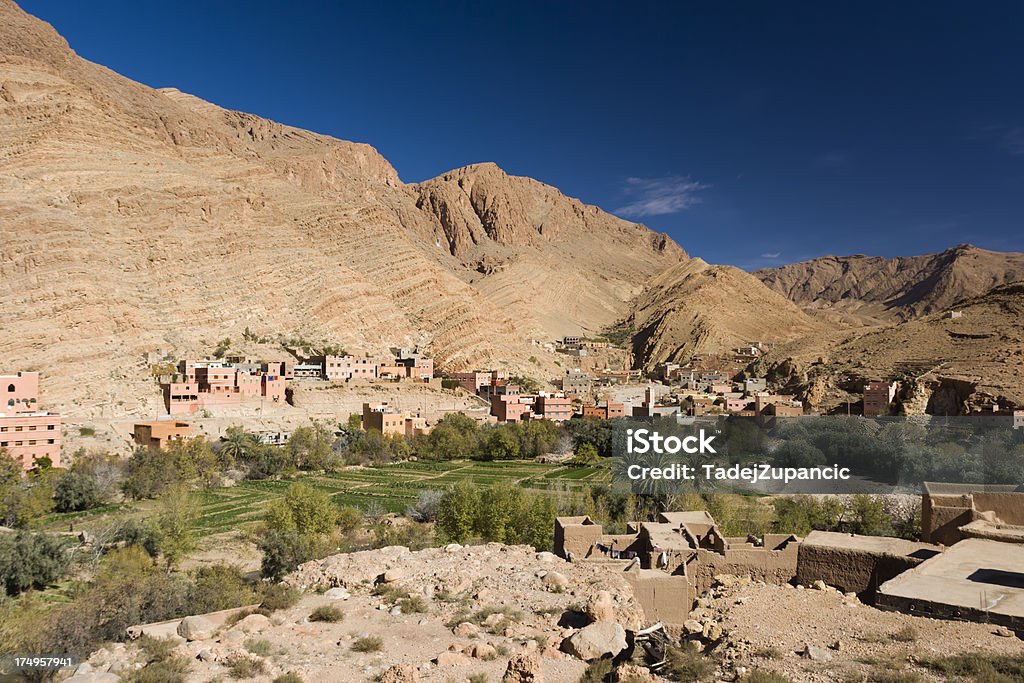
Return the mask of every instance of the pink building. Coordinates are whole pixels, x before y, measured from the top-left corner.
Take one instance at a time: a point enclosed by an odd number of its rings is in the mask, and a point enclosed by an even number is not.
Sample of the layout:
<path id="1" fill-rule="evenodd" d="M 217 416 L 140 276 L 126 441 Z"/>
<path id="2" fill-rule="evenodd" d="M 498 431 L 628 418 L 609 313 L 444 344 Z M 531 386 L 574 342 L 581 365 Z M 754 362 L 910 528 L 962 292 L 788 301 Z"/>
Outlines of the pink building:
<path id="1" fill-rule="evenodd" d="M 472 393 L 477 393 L 483 388 L 488 386 L 493 387 L 503 384 L 507 381 L 507 372 L 500 370 L 493 370 L 491 371 L 479 371 L 451 373 L 448 377 L 459 382 L 462 388 Z"/>
<path id="2" fill-rule="evenodd" d="M 542 394 L 536 398 L 534 406 L 534 411 L 538 418 L 552 421 L 558 423 L 571 419 L 573 413 L 572 400 L 563 396 Z"/>
<path id="3" fill-rule="evenodd" d="M 22 464 L 24 470 L 32 469 L 37 459 L 48 458 L 54 467 L 60 467 L 61 420 L 59 415 L 38 410 L 38 392 L 39 374 L 35 372 L 20 372 L 15 375 L 0 376 L 0 401 L 0 448 L 6 449 L 8 453 Z"/>
<path id="4" fill-rule="evenodd" d="M 329 381 L 371 380 L 377 378 L 377 362 L 370 358 L 360 358 L 347 355 L 345 356 L 325 356 L 324 361 L 324 377 Z"/>
<path id="5" fill-rule="evenodd" d="M 264 398 L 272 403 L 283 403 L 285 399 L 285 378 L 281 375 L 265 373 L 261 371 L 250 372 L 240 370 L 222 361 L 182 361 L 179 366 L 184 381 L 174 381 L 162 385 L 165 407 L 170 416 L 193 414 L 206 408 L 240 406 L 243 399 Z M 271 363 L 269 367 L 284 368 L 284 363 Z"/>

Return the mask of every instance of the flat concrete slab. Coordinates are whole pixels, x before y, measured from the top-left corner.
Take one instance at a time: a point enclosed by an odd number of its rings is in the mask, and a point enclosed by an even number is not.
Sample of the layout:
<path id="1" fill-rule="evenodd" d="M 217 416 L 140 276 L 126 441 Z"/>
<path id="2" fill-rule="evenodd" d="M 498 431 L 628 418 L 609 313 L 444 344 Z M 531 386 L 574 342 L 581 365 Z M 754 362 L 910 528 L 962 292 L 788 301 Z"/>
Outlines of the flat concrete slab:
<path id="1" fill-rule="evenodd" d="M 959 542 L 940 554 L 882 584 L 876 593 L 879 606 L 921 615 L 996 623 L 1020 630 L 1024 628 L 1024 545 L 984 539 L 970 538 Z"/>
<path id="2" fill-rule="evenodd" d="M 935 545 L 891 537 L 869 536 L 814 530 L 802 540 L 802 545 L 890 555 L 916 557 L 920 559 L 928 559 L 940 553 L 942 549 Z"/>

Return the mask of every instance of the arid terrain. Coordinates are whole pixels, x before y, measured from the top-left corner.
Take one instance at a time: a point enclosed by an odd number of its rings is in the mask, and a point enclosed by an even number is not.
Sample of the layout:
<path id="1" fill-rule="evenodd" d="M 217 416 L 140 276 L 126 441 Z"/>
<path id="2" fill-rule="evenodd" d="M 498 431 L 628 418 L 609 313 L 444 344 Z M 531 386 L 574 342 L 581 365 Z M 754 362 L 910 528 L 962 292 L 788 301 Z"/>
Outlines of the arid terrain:
<path id="1" fill-rule="evenodd" d="M 0 3 L 0 254 L 0 297 L 9 333 L 0 340 L 0 366 L 41 371 L 47 404 L 73 418 L 126 416 L 156 410 L 160 397 L 143 358 L 157 350 L 176 357 L 205 356 L 222 338 L 241 339 L 244 331 L 272 342 L 293 338 L 338 345 L 353 353 L 377 353 L 391 346 L 419 345 L 445 370 L 500 366 L 547 381 L 561 373 L 552 354 L 539 352 L 536 342 L 626 325 L 635 368 L 712 353 L 758 338 L 779 346 L 769 363 L 839 355 L 825 384 L 839 386 L 852 380 L 849 367 L 863 364 L 864 375 L 928 356 L 957 362 L 956 376 L 977 376 L 988 392 L 1021 401 L 1020 377 L 1002 370 L 1019 342 L 1019 321 L 998 307 L 962 324 L 975 336 L 993 325 L 1010 331 L 987 339 L 984 358 L 959 353 L 955 342 L 916 335 L 917 328 L 885 328 L 933 314 L 1023 276 L 1024 257 L 960 246 L 940 254 L 905 258 L 825 257 L 752 275 L 692 258 L 671 239 L 641 224 L 625 221 L 529 178 L 509 176 L 491 162 L 468 166 L 421 183 L 408 185 L 373 147 L 332 138 L 219 107 L 171 88 L 151 89 L 78 57 L 52 28 L 5 0 Z M 806 382 L 800 388 L 812 405 L 830 394 Z M 854 351 L 885 360 L 867 365 Z"/>
<path id="2" fill-rule="evenodd" d="M 174 652 L 191 662 L 190 681 L 213 681 L 227 675 L 240 659 L 260 661 L 262 669 L 249 679 L 263 682 L 292 671 L 308 681 L 518 681 L 575 682 L 605 647 L 614 653 L 626 645 L 619 635 L 651 625 L 635 601 L 628 583 L 597 563 L 567 563 L 549 553 L 537 553 L 526 547 L 489 544 L 482 546 L 451 546 L 414 552 L 398 547 L 331 557 L 304 565 L 286 581 L 307 592 L 294 607 L 225 623 L 228 614 L 216 614 L 183 627 L 180 620 L 146 626 L 138 631 L 155 638 L 170 638 L 177 644 Z M 776 586 L 725 575 L 691 613 L 691 620 L 716 636 L 713 641 L 689 636 L 704 647 L 717 680 L 739 680 L 750 671 L 775 672 L 795 683 L 824 683 L 837 680 L 877 680 L 900 673 L 915 681 L 946 680 L 930 673 L 921 661 L 966 653 L 1019 654 L 1021 642 L 1003 629 L 984 624 L 941 621 L 878 610 L 828 587 Z M 93 654 L 77 683 L 97 680 L 106 671 L 122 674 L 140 666 L 144 658 L 135 642 L 107 647 Z M 680 679 L 660 676 L 643 666 L 642 649 L 617 657 L 620 675 L 647 682 Z M 317 621 L 315 609 L 337 607 L 344 615 L 335 622 Z M 360 653 L 360 641 L 378 640 L 378 649 Z M 516 675 L 528 672 L 539 677 L 505 677 L 511 661 Z"/>

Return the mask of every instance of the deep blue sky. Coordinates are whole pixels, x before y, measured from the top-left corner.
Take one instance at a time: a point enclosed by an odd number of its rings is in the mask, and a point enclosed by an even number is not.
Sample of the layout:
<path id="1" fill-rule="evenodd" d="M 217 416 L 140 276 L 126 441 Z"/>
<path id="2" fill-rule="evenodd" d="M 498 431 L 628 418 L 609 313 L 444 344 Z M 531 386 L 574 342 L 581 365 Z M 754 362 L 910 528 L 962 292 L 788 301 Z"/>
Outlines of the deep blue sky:
<path id="1" fill-rule="evenodd" d="M 510 173 L 533 176 L 584 200 L 667 232 L 692 254 L 750 269 L 829 254 L 907 255 L 940 250 L 964 241 L 999 250 L 1024 250 L 1024 2 L 708 2 L 647 4 L 635 2 L 200 2 L 21 0 L 23 8 L 53 24 L 80 55 L 154 87 L 173 86 L 221 105 L 377 147 L 407 181 L 418 181 L 471 162 L 494 161 Z"/>

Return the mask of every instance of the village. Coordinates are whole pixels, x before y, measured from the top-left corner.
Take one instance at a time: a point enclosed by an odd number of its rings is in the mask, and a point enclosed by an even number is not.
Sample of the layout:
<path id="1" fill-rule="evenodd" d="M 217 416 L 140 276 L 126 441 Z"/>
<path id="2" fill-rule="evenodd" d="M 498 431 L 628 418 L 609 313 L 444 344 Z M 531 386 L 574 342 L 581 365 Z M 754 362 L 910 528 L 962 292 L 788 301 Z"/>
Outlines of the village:
<path id="1" fill-rule="evenodd" d="M 749 376 L 748 365 L 773 346 L 757 340 L 732 350 L 732 356 L 697 358 L 687 364 L 664 362 L 649 376 L 608 359 L 615 347 L 606 340 L 571 336 L 545 345 L 573 365 L 559 377 L 548 378 L 546 391 L 536 379 L 513 376 L 505 369 L 445 372 L 435 368 L 433 359 L 416 349 L 395 348 L 389 358 L 341 354 L 270 360 L 231 356 L 170 361 L 158 353 L 150 365 L 164 411 L 154 419 L 128 420 L 124 434 L 126 447 L 164 447 L 170 442 L 204 433 L 212 439 L 222 438 L 227 422 L 249 430 L 264 444 L 285 445 L 289 430 L 262 428 L 262 416 L 276 408 L 286 408 L 296 387 L 373 387 L 386 395 L 383 399 L 364 403 L 339 421 L 355 414 L 362 429 L 411 438 L 429 433 L 437 419 L 450 411 L 441 407 L 452 393 L 462 396 L 472 407 L 459 411 L 486 425 L 546 420 L 559 425 L 573 419 L 670 418 L 681 424 L 727 416 L 753 418 L 768 424 L 777 419 L 815 416 L 797 396 L 773 392 L 765 378 Z M 0 377 L 5 403 L 0 409 L 0 445 L 28 471 L 41 461 L 55 468 L 64 464 L 61 414 L 40 408 L 40 371 L 22 371 Z M 864 382 L 859 403 L 845 405 L 845 413 L 874 418 L 900 414 L 897 400 L 900 384 L 895 379 Z M 397 401 L 386 397 L 388 389 L 416 386 L 430 392 L 417 411 L 402 410 Z M 973 416 L 1011 417 L 1014 428 L 1024 427 L 1024 410 L 996 407 Z M 223 416 L 205 430 L 197 423 Z"/>

